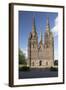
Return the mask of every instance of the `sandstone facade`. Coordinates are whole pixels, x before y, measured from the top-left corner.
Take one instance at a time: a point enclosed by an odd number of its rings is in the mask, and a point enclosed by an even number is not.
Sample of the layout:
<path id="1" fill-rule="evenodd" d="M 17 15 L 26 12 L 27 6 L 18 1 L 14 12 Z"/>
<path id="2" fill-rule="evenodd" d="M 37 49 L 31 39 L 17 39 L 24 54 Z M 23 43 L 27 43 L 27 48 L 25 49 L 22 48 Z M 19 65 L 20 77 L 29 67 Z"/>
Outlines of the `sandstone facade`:
<path id="1" fill-rule="evenodd" d="M 35 18 L 33 19 L 32 32 L 30 32 L 28 40 L 28 65 L 32 68 L 48 68 L 53 66 L 54 64 L 54 40 L 53 35 L 50 29 L 50 26 L 49 19 L 47 16 L 46 21 L 46 29 L 44 35 L 44 43 L 43 40 L 42 32 L 40 32 L 40 42 L 38 42 L 38 35 L 36 31 Z"/>

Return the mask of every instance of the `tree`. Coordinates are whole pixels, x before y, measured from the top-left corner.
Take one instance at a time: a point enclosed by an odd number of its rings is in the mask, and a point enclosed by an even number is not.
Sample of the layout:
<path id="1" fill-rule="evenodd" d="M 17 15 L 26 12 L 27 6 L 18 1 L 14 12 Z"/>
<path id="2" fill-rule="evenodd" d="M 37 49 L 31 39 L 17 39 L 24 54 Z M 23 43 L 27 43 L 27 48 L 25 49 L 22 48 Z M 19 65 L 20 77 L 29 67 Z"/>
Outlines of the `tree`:
<path id="1" fill-rule="evenodd" d="M 23 51 L 22 52 L 19 48 L 19 64 L 20 64 L 26 65 L 27 63 L 26 64 L 26 59 L 24 54 Z"/>
<path id="2" fill-rule="evenodd" d="M 55 60 L 54 63 L 54 65 L 58 65 L 58 60 Z"/>

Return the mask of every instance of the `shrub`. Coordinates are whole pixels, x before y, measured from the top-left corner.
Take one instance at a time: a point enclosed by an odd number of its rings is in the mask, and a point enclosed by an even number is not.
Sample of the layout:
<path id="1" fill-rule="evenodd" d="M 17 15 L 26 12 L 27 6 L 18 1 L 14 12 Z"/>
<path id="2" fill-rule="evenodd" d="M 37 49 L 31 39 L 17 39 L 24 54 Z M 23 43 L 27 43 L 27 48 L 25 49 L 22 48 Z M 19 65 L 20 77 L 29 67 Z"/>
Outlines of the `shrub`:
<path id="1" fill-rule="evenodd" d="M 52 67 L 49 69 L 52 71 L 58 71 L 58 68 Z"/>
<path id="2" fill-rule="evenodd" d="M 55 60 L 54 62 L 55 63 L 53 64 L 58 66 L 58 60 Z"/>
<path id="3" fill-rule="evenodd" d="M 24 66 L 23 67 L 19 67 L 19 70 L 22 71 L 29 71 L 30 69 L 30 67 Z"/>

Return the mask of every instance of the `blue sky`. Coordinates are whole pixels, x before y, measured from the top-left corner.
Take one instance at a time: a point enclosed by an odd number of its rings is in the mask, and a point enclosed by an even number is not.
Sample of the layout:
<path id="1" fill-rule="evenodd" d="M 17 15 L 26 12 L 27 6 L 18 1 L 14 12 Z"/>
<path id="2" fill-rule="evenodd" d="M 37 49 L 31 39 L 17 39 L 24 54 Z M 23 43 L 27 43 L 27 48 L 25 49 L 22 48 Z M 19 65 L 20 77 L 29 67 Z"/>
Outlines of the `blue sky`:
<path id="1" fill-rule="evenodd" d="M 48 16 L 49 17 L 50 29 L 53 33 L 54 37 L 54 59 L 58 59 L 58 34 L 57 25 L 58 13 L 46 12 L 38 12 L 24 11 L 19 11 L 19 48 L 21 48 L 21 49 L 26 55 L 27 57 L 27 50 L 28 46 L 27 48 L 28 44 L 28 37 L 30 32 L 32 31 L 33 17 L 35 17 L 35 20 L 36 30 L 38 34 L 38 41 L 40 41 L 40 31 L 42 31 L 43 37 L 43 42 L 44 40 L 44 33 L 46 29 L 46 17 Z"/>

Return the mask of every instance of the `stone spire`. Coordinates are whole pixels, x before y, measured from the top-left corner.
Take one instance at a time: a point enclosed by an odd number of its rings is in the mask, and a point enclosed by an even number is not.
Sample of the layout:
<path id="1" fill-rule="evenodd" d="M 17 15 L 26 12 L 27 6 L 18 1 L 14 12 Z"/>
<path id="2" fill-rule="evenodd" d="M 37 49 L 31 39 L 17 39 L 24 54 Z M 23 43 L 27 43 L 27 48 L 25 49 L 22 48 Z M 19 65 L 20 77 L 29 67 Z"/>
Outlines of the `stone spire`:
<path id="1" fill-rule="evenodd" d="M 32 35 L 34 36 L 36 34 L 36 30 L 35 21 L 35 17 L 33 17 L 33 21 L 32 28 Z"/>
<path id="2" fill-rule="evenodd" d="M 40 32 L 40 38 L 41 44 L 43 40 L 42 39 L 42 32 Z"/>
<path id="3" fill-rule="evenodd" d="M 49 17 L 47 15 L 46 22 L 46 31 L 50 31 L 49 19 Z"/>

